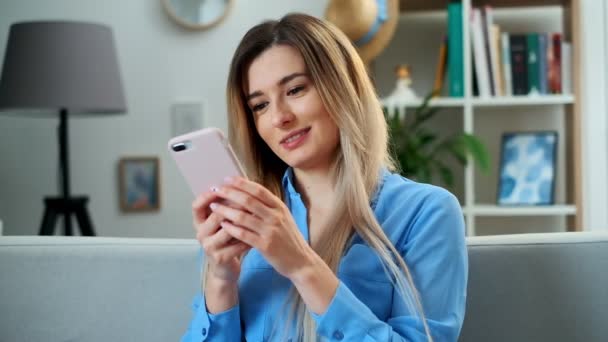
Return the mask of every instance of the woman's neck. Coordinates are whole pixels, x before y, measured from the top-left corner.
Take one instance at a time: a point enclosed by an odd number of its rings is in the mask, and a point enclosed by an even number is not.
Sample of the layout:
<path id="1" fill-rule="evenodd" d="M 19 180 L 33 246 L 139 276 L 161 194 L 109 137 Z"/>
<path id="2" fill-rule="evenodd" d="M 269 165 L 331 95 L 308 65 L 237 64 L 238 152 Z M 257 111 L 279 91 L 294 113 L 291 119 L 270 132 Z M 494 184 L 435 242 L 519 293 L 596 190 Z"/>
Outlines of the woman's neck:
<path id="1" fill-rule="evenodd" d="M 329 208 L 334 196 L 334 181 L 332 178 L 332 173 L 329 167 L 324 168 L 310 169 L 298 169 L 294 168 L 294 185 L 302 197 L 307 208 L 316 207 L 324 207 Z"/>

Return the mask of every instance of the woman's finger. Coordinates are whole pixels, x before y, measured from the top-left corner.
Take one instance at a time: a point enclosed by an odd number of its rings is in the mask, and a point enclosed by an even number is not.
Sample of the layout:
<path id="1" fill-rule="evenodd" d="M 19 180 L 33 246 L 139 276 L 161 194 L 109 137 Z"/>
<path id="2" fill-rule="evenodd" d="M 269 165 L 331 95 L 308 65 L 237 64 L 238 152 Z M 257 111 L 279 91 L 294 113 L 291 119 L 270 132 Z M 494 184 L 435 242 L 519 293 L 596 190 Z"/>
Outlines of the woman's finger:
<path id="1" fill-rule="evenodd" d="M 221 228 L 220 225 L 221 221 L 225 219 L 220 215 L 216 213 L 211 213 L 206 220 L 201 223 L 197 224 L 195 222 L 195 226 L 197 234 L 196 236 L 197 240 L 201 241 L 214 234 Z"/>
<path id="2" fill-rule="evenodd" d="M 245 252 L 251 248 L 250 246 L 242 242 L 237 242 L 239 243 L 232 244 L 228 246 L 216 251 L 213 257 L 217 263 L 222 264 L 226 263 L 233 260 L 235 258 L 239 258 Z"/>
<path id="3" fill-rule="evenodd" d="M 192 207 L 193 217 L 195 224 L 199 224 L 205 221 L 210 214 L 208 207 L 210 203 L 211 203 L 218 198 L 216 191 L 210 190 L 203 193 L 196 197 L 192 203 Z"/>
<path id="4" fill-rule="evenodd" d="M 272 208 L 276 208 L 280 206 L 283 202 L 276 196 L 271 192 L 263 186 L 255 182 L 249 180 L 242 177 L 229 177 L 225 179 L 225 185 L 231 186 L 239 189 L 258 199 L 268 207 Z"/>
<path id="5" fill-rule="evenodd" d="M 222 221 L 221 225 L 223 229 L 230 235 L 236 239 L 256 249 L 260 249 L 261 245 L 261 236 L 252 231 L 243 227 L 241 227 L 226 221 Z"/>
<path id="6" fill-rule="evenodd" d="M 246 228 L 253 231 L 258 231 L 264 227 L 262 220 L 258 217 L 248 212 L 230 207 L 215 202 L 210 205 L 211 210 L 216 213 L 235 224 Z"/>
<path id="7" fill-rule="evenodd" d="M 231 204 L 229 206 L 234 208 L 249 212 L 261 218 L 265 217 L 270 214 L 272 209 L 255 197 L 244 191 L 238 188 L 229 186 L 224 186 L 218 190 L 217 195 Z"/>
<path id="8" fill-rule="evenodd" d="M 233 244 L 233 237 L 223 229 L 219 229 L 213 234 L 205 238 L 202 244 L 203 248 L 206 252 L 211 252 L 225 248 L 233 245 L 237 243 L 235 241 Z"/>

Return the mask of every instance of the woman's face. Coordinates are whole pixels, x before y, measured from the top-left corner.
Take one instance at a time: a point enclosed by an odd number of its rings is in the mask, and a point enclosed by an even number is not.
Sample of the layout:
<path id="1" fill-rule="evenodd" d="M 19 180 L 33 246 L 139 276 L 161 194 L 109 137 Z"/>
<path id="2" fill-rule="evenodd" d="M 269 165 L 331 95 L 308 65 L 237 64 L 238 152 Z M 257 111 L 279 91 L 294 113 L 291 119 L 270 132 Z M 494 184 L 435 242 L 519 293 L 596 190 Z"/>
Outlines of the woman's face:
<path id="1" fill-rule="evenodd" d="M 330 117 L 308 73 L 304 60 L 297 49 L 286 45 L 275 45 L 264 52 L 252 62 L 247 74 L 247 104 L 251 110 L 258 133 L 277 156 L 290 166 L 300 169 L 310 169 L 330 166 L 339 142 L 338 128 Z"/>

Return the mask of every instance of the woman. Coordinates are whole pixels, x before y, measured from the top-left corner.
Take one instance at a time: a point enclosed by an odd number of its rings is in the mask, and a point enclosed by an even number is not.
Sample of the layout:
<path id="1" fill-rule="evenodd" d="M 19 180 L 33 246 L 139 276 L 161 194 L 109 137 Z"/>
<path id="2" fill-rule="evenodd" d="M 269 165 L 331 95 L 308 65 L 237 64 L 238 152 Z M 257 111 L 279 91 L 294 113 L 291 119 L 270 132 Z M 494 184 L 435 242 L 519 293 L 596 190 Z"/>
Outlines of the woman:
<path id="1" fill-rule="evenodd" d="M 381 107 L 363 64 L 349 40 L 332 25 L 308 15 L 290 14 L 278 21 L 268 21 L 252 28 L 241 41 L 232 60 L 227 89 L 230 135 L 231 142 L 244 165 L 249 179 L 240 178 L 230 179 L 198 197 L 193 203 L 194 225 L 205 256 L 202 292 L 193 303 L 195 314 L 182 341 L 315 341 L 320 339 L 351 341 L 456 341 L 463 320 L 466 295 L 467 264 L 463 218 L 458 201 L 450 193 L 437 187 L 415 183 L 389 171 L 394 168 L 387 150 L 387 129 Z"/>

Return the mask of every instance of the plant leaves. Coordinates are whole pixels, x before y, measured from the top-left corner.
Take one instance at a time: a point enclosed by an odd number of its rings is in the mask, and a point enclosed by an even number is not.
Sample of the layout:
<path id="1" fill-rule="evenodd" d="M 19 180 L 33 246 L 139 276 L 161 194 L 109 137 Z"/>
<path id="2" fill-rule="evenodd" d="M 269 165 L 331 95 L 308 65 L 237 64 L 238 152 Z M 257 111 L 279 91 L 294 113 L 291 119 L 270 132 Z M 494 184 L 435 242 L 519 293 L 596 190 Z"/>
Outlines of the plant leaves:
<path id="1" fill-rule="evenodd" d="M 432 93 L 425 96 L 421 104 L 415 109 L 414 116 L 417 117 L 423 112 L 427 110 L 429 108 L 431 99 L 434 97 L 434 94 Z"/>
<path id="2" fill-rule="evenodd" d="M 470 154 L 481 170 L 485 172 L 489 171 L 490 165 L 489 155 L 485 147 L 481 142 L 476 136 L 470 134 L 464 133 L 459 138 L 461 142 L 465 147 L 466 151 Z"/>
<path id="3" fill-rule="evenodd" d="M 454 185 L 454 172 L 441 161 L 446 156 L 452 156 L 462 165 L 467 165 L 469 155 L 472 160 L 478 164 L 481 170 L 488 171 L 490 163 L 489 156 L 484 146 L 478 138 L 470 134 L 460 134 L 447 138 L 442 137 L 436 132 L 426 127 L 425 123 L 439 112 L 440 108 L 430 106 L 430 100 L 438 94 L 432 92 L 424 98 L 420 106 L 415 109 L 414 113 L 402 116 L 397 113 L 390 115 L 391 109 L 383 108 L 389 131 L 389 140 L 391 154 L 396 162 L 400 165 L 399 170 L 402 175 L 420 182 L 431 183 L 434 175 L 439 176 L 448 188 Z"/>
<path id="4" fill-rule="evenodd" d="M 427 163 L 421 163 L 416 173 L 416 181 L 424 183 L 430 183 L 431 181 L 431 172 L 430 165 Z"/>
<path id="5" fill-rule="evenodd" d="M 427 132 L 422 132 L 418 137 L 418 146 L 422 148 L 436 141 L 438 137 L 436 134 L 425 131 Z"/>
<path id="6" fill-rule="evenodd" d="M 463 166 L 467 164 L 467 156 L 466 149 L 465 145 L 461 143 L 457 136 L 456 138 L 452 139 L 451 139 L 447 142 L 446 143 L 445 148 L 449 151 L 450 151 L 452 156 Z"/>
<path id="7" fill-rule="evenodd" d="M 437 160 L 434 161 L 434 162 L 440 176 L 445 185 L 450 188 L 453 188 L 454 184 L 454 178 L 453 173 L 446 165 L 441 162 Z"/>
<path id="8" fill-rule="evenodd" d="M 419 126 L 434 116 L 440 109 L 441 108 L 435 107 L 427 110 L 428 111 L 421 112 L 417 115 L 413 124 L 412 124 L 414 128 Z"/>

